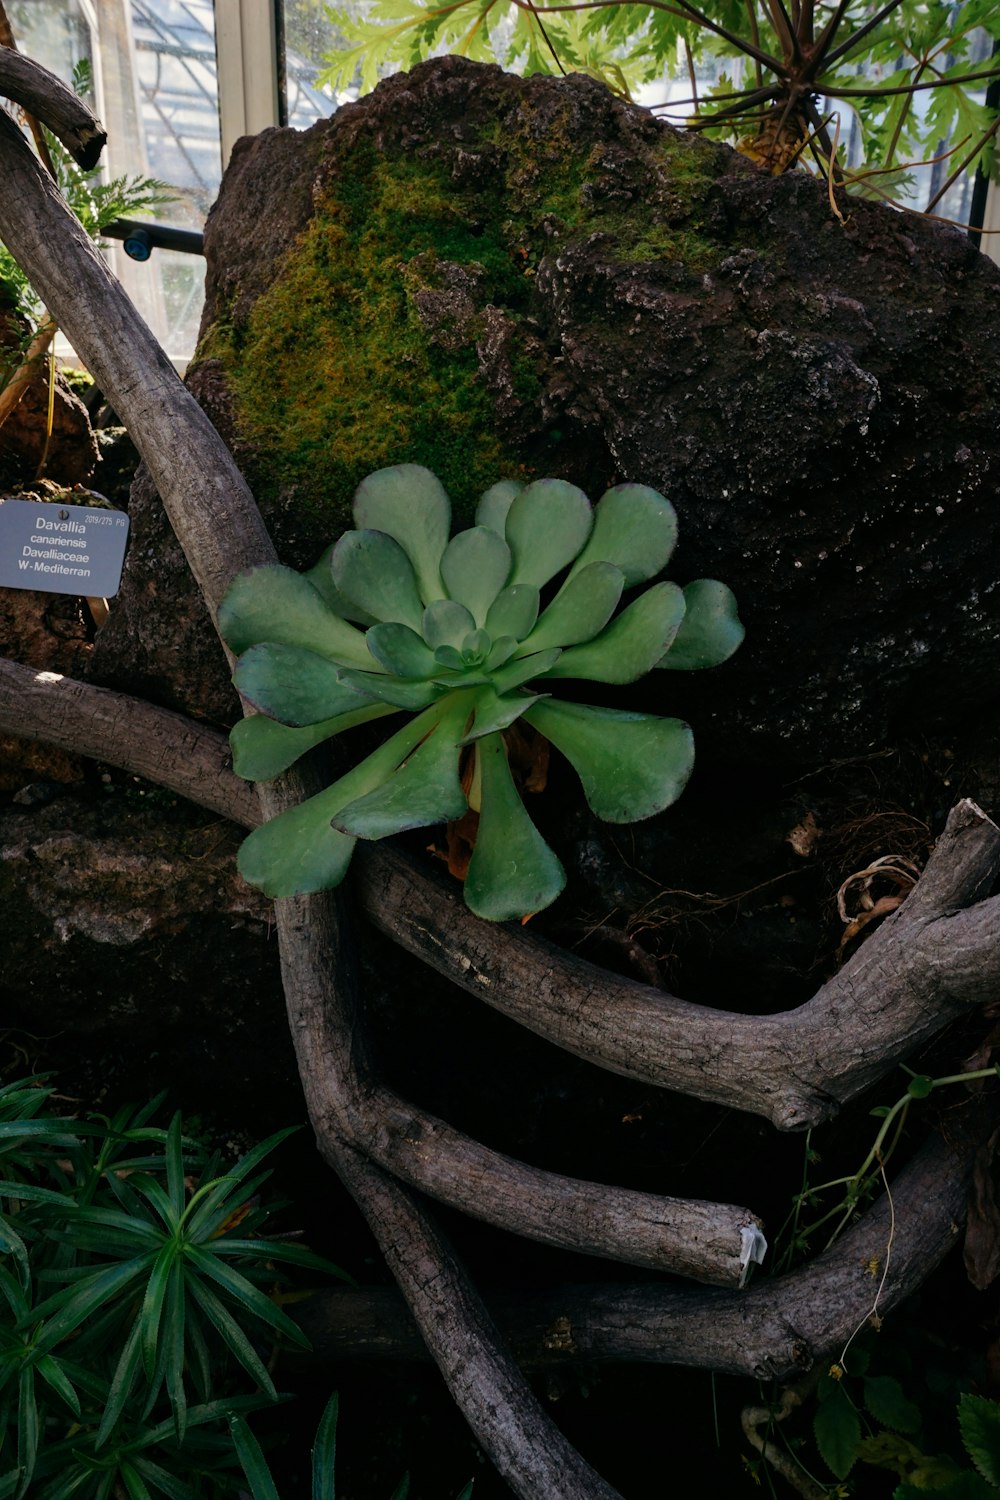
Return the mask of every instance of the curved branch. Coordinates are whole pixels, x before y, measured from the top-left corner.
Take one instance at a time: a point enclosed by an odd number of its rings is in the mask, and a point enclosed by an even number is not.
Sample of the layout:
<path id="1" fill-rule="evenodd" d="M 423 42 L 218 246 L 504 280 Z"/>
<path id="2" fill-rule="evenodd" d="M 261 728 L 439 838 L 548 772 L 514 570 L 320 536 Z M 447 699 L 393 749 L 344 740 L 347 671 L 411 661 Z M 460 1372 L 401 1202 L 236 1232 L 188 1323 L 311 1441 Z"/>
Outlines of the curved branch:
<path id="1" fill-rule="evenodd" d="M 605 971 L 518 929 L 482 923 L 468 912 L 454 884 L 445 884 L 387 844 L 358 844 L 354 885 L 372 924 L 464 989 L 563 1048 L 627 1076 L 762 1115 L 783 1128 L 798 1128 L 827 1118 L 955 1016 L 993 997 L 1000 974 L 1000 902 L 982 899 L 1000 864 L 1000 829 L 968 799 L 956 805 L 914 892 L 843 969 L 799 1009 L 772 1016 L 747 1016 L 693 1004 Z M 259 820 L 244 783 L 220 769 L 228 753 L 223 735 L 151 705 L 134 705 L 139 743 L 119 740 L 112 729 L 128 698 L 7 663 L 0 670 L 0 726 L 10 733 L 42 738 L 147 776 L 250 827 Z M 205 785 L 191 771 L 207 766 Z"/>
<path id="2" fill-rule="evenodd" d="M 569 1287 L 534 1296 L 498 1294 L 489 1298 L 501 1327 L 520 1361 L 529 1367 L 573 1360 L 665 1363 L 783 1382 L 799 1377 L 819 1361 L 835 1356 L 872 1311 L 878 1283 L 866 1269 L 873 1256 L 883 1266 L 890 1232 L 890 1205 L 884 1196 L 832 1248 L 805 1267 L 741 1293 L 659 1285 Z M 889 1275 L 878 1301 L 878 1316 L 886 1314 L 917 1289 L 958 1240 L 974 1148 L 954 1149 L 937 1136 L 925 1146 L 892 1184 L 895 1229 Z M 419 1359 L 423 1356 L 415 1330 L 397 1296 L 380 1288 L 323 1292 L 295 1310 L 317 1353 L 330 1359 L 357 1358 Z"/>
<path id="3" fill-rule="evenodd" d="M 84 171 L 96 166 L 107 137 L 101 123 L 82 100 L 56 76 L 8 46 L 0 47 L 0 95 L 14 101 L 46 126 L 63 144 Z"/>
<path id="4" fill-rule="evenodd" d="M 437 1199 L 502 1228 L 578 1252 L 615 1259 L 723 1285 L 737 1285 L 743 1273 L 741 1230 L 757 1222 L 749 1209 L 694 1200 L 677 1199 L 590 1183 L 536 1169 L 491 1150 L 376 1084 L 353 1086 L 343 1095 L 350 1104 L 352 1137 L 373 1161 Z M 115 692 L 0 660 L 0 724 L 23 738 L 40 739 L 76 754 L 90 755 L 164 786 L 245 826 L 255 826 L 261 817 L 252 789 L 229 771 L 227 740 L 180 715 Z"/>

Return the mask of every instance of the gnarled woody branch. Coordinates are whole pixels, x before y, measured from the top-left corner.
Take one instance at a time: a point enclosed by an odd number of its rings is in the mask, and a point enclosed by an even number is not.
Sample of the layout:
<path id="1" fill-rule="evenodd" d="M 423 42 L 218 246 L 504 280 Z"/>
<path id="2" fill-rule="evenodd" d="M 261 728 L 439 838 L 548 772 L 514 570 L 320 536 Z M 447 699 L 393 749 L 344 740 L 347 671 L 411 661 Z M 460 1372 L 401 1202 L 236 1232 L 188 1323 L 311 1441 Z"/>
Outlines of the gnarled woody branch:
<path id="1" fill-rule="evenodd" d="M 54 75 L 23 56 L 7 44 L 0 47 L 0 96 L 13 100 L 31 115 L 41 120 L 63 144 L 84 171 L 96 166 L 107 137 L 100 123 L 76 94 Z"/>
<path id="2" fill-rule="evenodd" d="M 850 962 L 803 1007 L 774 1016 L 746 1016 L 692 1004 L 610 973 L 512 927 L 497 928 L 472 917 L 454 890 L 386 844 L 358 844 L 356 887 L 372 923 L 466 990 L 568 1050 L 629 1076 L 763 1115 L 786 1129 L 827 1118 L 960 1012 L 994 997 L 1000 975 L 1000 898 L 977 899 L 990 887 L 1000 861 L 1000 829 L 968 799 L 956 805 L 914 892 Z M 172 713 L 93 690 L 60 678 L 58 686 L 9 664 L 0 676 L 0 726 L 125 766 L 249 826 L 257 820 L 248 789 L 224 767 L 226 752 L 223 736 Z M 144 729 L 119 742 L 116 716 L 142 713 Z M 189 774 L 195 765 L 206 767 L 205 778 Z"/>
<path id="3" fill-rule="evenodd" d="M 276 915 L 286 1000 L 299 1068 L 321 1150 L 340 1173 L 363 1208 L 449 1387 L 480 1441 L 517 1494 L 537 1500 L 611 1500 L 615 1493 L 582 1459 L 537 1403 L 457 1262 L 411 1195 L 358 1155 L 352 1144 L 342 1089 L 345 1077 L 352 1083 L 351 989 L 354 975 L 333 895 L 279 902 Z M 0 234 L 119 413 L 146 461 L 196 580 L 213 615 L 231 578 L 248 566 L 274 561 L 274 549 L 249 490 L 215 430 L 176 376 L 167 358 L 43 173 L 11 121 L 0 111 Z M 266 818 L 299 801 L 313 789 L 306 777 L 293 774 L 259 792 Z M 32 111 L 47 123 L 51 117 L 45 71 L 34 69 L 39 96 Z M 324 1052 L 308 1055 L 315 1039 L 310 1021 L 325 1011 Z"/>
<path id="4" fill-rule="evenodd" d="M 667 1197 L 580 1181 L 534 1168 L 491 1150 L 367 1077 L 362 1084 L 344 1079 L 343 1099 L 353 1136 L 369 1158 L 424 1192 L 478 1218 L 545 1243 L 728 1286 L 738 1285 L 744 1269 L 741 1231 L 757 1222 L 750 1210 L 736 1206 Z M 120 694 L 0 660 L 0 728 L 115 764 L 164 785 L 249 827 L 260 818 L 255 796 L 226 767 L 226 739 L 181 716 Z"/>
<path id="5" fill-rule="evenodd" d="M 532 1296 L 498 1294 L 489 1298 L 497 1320 L 521 1363 L 530 1367 L 568 1360 L 660 1362 L 783 1382 L 799 1377 L 817 1362 L 835 1356 L 873 1310 L 892 1233 L 888 1275 L 878 1297 L 878 1316 L 885 1315 L 916 1290 L 955 1244 L 963 1219 L 974 1144 L 952 1145 L 937 1137 L 931 1139 L 892 1183 L 892 1202 L 884 1195 L 830 1249 L 800 1269 L 741 1293 L 655 1284 L 632 1286 L 573 1286 Z M 425 1357 L 404 1305 L 392 1291 L 347 1289 L 321 1294 L 295 1310 L 317 1353 L 329 1357 L 416 1359 Z"/>

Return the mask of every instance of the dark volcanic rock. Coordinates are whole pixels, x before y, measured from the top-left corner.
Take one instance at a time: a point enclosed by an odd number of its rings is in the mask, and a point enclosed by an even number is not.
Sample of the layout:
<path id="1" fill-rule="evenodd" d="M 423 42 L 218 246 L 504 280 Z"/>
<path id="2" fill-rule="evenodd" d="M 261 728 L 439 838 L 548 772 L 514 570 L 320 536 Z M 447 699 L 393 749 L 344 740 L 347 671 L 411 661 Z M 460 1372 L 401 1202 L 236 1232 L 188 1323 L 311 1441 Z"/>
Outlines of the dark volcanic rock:
<path id="1" fill-rule="evenodd" d="M 996 694 L 994 595 L 1000 575 L 997 492 L 1000 481 L 1000 272 L 957 231 L 857 200 L 843 202 L 843 222 L 830 211 L 826 187 L 801 171 L 775 180 L 723 146 L 675 132 L 585 77 L 525 80 L 452 57 L 422 65 L 303 134 L 274 130 L 238 146 L 208 227 L 209 291 L 202 349 L 190 383 L 237 451 L 287 561 L 307 564 L 344 524 L 351 491 L 365 472 L 396 461 L 425 462 L 440 474 L 466 518 L 479 490 L 502 474 L 560 474 L 596 496 L 617 479 L 650 482 L 673 499 L 682 523 L 674 577 L 720 576 L 736 590 L 749 634 L 743 651 L 715 674 L 656 676 L 628 693 L 628 702 L 691 717 L 702 752 L 724 759 L 810 764 L 977 714 Z M 233 703 L 206 619 L 183 593 L 183 571 L 151 493 L 135 493 L 135 543 L 124 596 L 95 653 L 100 675 L 219 719 Z"/>

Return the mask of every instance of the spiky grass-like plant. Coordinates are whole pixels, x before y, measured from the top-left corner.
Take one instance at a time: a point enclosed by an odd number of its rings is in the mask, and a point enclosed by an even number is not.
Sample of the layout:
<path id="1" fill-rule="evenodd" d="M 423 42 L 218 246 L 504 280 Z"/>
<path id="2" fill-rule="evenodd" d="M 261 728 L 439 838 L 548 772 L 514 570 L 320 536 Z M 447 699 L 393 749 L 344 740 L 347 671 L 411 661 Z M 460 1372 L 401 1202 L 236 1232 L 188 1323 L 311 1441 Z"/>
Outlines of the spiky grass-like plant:
<path id="1" fill-rule="evenodd" d="M 508 765 L 505 731 L 522 718 L 562 752 L 579 774 L 587 801 L 597 816 L 618 824 L 646 818 L 668 807 L 682 791 L 694 761 L 691 730 L 677 719 L 569 702 L 549 695 L 549 687 L 571 678 L 626 685 L 656 667 L 693 668 L 715 665 L 733 653 L 744 635 L 730 590 L 715 581 L 653 584 L 619 611 L 622 594 L 658 575 L 672 554 L 678 525 L 671 503 L 649 487 L 629 483 L 610 489 L 593 508 L 583 491 L 562 480 L 502 481 L 481 497 L 474 526 L 449 538 L 451 509 L 447 494 L 429 470 L 407 464 L 379 471 L 362 482 L 353 501 L 356 525 L 305 575 L 279 565 L 255 569 L 235 580 L 220 609 L 220 630 L 238 658 L 233 682 L 258 713 L 232 730 L 235 770 L 248 780 L 270 780 L 313 746 L 350 727 L 404 710 L 414 715 L 396 734 L 325 790 L 253 831 L 239 851 L 243 877 L 273 898 L 330 888 L 342 881 L 357 838 L 374 839 L 479 813 L 478 833 L 465 882 L 466 902 L 477 915 L 499 921 L 548 907 L 566 884 L 563 868 L 526 813 Z"/>

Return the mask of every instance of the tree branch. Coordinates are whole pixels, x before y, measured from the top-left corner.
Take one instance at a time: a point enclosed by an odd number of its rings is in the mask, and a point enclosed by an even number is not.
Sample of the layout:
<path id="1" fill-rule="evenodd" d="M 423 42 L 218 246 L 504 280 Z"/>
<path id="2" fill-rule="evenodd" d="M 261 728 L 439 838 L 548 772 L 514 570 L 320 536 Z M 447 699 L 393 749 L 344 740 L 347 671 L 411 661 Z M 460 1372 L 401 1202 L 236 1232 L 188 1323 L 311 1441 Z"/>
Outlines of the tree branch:
<path id="1" fill-rule="evenodd" d="M 810 1001 L 792 1011 L 761 1017 L 698 1006 L 598 968 L 515 927 L 493 926 L 469 914 L 456 887 L 417 866 L 391 845 L 358 843 L 354 887 L 371 923 L 462 988 L 562 1047 L 626 1076 L 762 1115 L 783 1128 L 796 1128 L 826 1119 L 953 1018 L 992 997 L 1000 976 L 1000 904 L 984 899 L 1000 862 L 1000 829 L 968 799 L 955 807 L 916 888 L 899 909 Z M 259 821 L 244 783 L 221 769 L 228 753 L 223 735 L 159 708 L 7 663 L 0 667 L 0 726 L 7 732 L 46 740 L 146 775 L 248 827 Z M 135 713 L 135 739 L 119 737 L 115 725 Z"/>
<path id="2" fill-rule="evenodd" d="M 63 144 L 84 171 L 96 166 L 107 137 L 101 123 L 83 101 L 56 76 L 8 46 L 1 46 L 0 51 L 0 95 L 14 101 L 48 128 Z"/>

